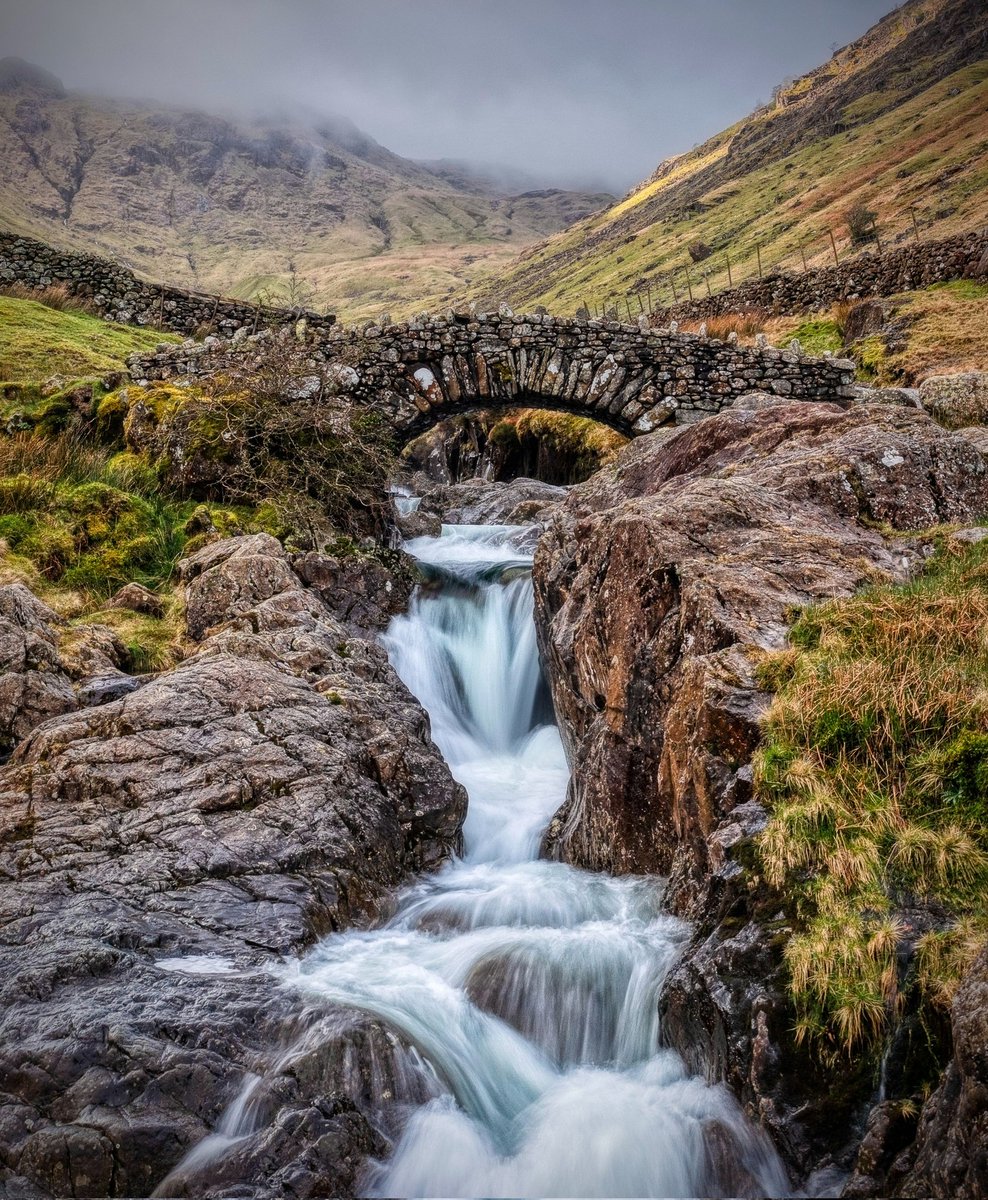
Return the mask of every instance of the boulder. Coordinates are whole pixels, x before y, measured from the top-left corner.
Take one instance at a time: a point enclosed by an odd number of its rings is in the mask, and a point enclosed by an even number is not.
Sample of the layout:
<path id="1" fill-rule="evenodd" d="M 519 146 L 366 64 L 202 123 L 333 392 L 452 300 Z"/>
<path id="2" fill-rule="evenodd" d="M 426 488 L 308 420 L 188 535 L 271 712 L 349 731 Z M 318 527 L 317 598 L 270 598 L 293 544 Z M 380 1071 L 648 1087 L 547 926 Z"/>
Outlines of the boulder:
<path id="1" fill-rule="evenodd" d="M 507 482 L 492 483 L 480 480 L 472 480 L 449 486 L 443 490 L 440 502 L 444 522 L 451 524 L 514 524 L 523 525 L 540 523 L 546 518 L 553 507 L 565 499 L 568 489 L 536 480 L 520 477 Z"/>
<path id="2" fill-rule="evenodd" d="M 988 427 L 984 426 L 964 426 L 957 431 L 966 438 L 984 455 L 988 456 Z"/>
<path id="3" fill-rule="evenodd" d="M 884 329 L 888 318 L 888 305 L 883 301 L 875 299 L 862 301 L 853 305 L 846 318 L 844 330 L 844 343 L 847 347 L 856 340 L 879 333 Z"/>
<path id="4" fill-rule="evenodd" d="M 187 660 L 118 699 L 49 719 L 18 746 L 0 781 L 0 1191 L 13 1196 L 145 1196 L 165 1181 L 162 1194 L 268 1196 L 272 1179 L 298 1195 L 351 1194 L 365 1156 L 380 1152 L 389 1109 L 419 1095 L 414 1060 L 397 1041 L 366 1020 L 325 1027 L 344 1018 L 277 985 L 270 972 L 321 935 L 388 910 L 390 890 L 410 872 L 435 869 L 459 844 L 466 799 L 430 739 L 428 717 L 396 677 L 381 647 L 352 635 L 292 569 L 278 542 L 260 536 L 211 545 L 182 564 L 199 644 Z M 216 1129 L 224 1110 L 248 1086 L 258 1088 L 257 1119 L 233 1156 L 185 1155 Z"/>
<path id="5" fill-rule="evenodd" d="M 157 618 L 161 618 L 164 614 L 164 605 L 160 597 L 146 587 L 136 582 L 130 582 L 116 592 L 107 603 L 107 608 L 123 609 Z"/>
<path id="6" fill-rule="evenodd" d="M 0 587 L 0 757 L 5 757 L 17 742 L 48 718 L 72 711 L 77 705 L 71 681 L 59 654 L 59 617 L 23 584 L 13 583 Z"/>
<path id="7" fill-rule="evenodd" d="M 988 372 L 966 372 L 955 374 L 930 377 L 922 383 L 919 390 L 921 406 L 940 424 L 951 429 L 988 424 Z"/>

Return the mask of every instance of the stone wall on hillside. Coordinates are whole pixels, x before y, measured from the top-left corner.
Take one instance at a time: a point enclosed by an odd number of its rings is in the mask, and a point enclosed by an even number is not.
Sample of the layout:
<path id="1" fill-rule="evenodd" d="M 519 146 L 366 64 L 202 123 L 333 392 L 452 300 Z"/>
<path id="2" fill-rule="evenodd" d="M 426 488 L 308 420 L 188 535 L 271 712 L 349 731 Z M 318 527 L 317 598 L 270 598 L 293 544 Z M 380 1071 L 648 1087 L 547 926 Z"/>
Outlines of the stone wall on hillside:
<path id="1" fill-rule="evenodd" d="M 905 291 L 963 278 L 988 279 L 988 228 L 942 240 L 898 246 L 878 253 L 866 252 L 835 266 L 812 269 L 804 273 L 784 273 L 747 281 L 736 288 L 653 311 L 653 323 L 660 324 L 673 320 L 700 320 L 750 309 L 762 309 L 774 315 L 798 314 L 828 307 L 840 301 L 871 297 L 886 297 Z"/>
<path id="2" fill-rule="evenodd" d="M 0 232 L 0 285 L 16 282 L 35 288 L 64 283 L 72 293 L 86 300 L 102 318 L 126 324 L 145 325 L 182 334 L 209 333 L 230 338 L 241 328 L 251 331 L 289 326 L 303 317 L 311 328 L 328 332 L 335 322 L 335 316 L 299 310 L 258 305 L 146 282 L 125 268 L 100 257 L 63 251 L 38 241 Z"/>
<path id="3" fill-rule="evenodd" d="M 451 414 L 472 409 L 520 406 L 557 409 L 600 420 L 633 437 L 666 423 L 689 424 L 730 405 L 740 395 L 759 390 L 799 400 L 833 399 L 853 395 L 854 362 L 804 356 L 795 344 L 788 349 L 742 347 L 734 342 L 647 327 L 592 319 L 554 317 L 544 312 L 520 315 L 502 305 L 497 313 L 481 314 L 471 309 L 453 310 L 442 316 L 424 316 L 405 323 L 372 325 L 359 329 L 336 328 L 327 339 L 308 330 L 313 390 L 325 386 L 381 412 L 405 437 L 415 436 Z M 231 369 L 233 356 L 242 354 L 263 363 L 266 335 L 255 335 L 234 348 L 218 339 L 166 347 L 127 361 L 136 382 L 201 377 Z"/>

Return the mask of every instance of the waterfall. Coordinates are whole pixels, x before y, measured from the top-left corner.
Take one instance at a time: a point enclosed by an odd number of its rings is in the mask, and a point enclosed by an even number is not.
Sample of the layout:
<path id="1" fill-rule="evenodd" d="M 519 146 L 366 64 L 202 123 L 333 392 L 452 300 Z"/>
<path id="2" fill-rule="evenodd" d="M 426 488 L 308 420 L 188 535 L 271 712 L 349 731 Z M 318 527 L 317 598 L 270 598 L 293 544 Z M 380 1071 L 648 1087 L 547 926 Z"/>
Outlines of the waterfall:
<path id="1" fill-rule="evenodd" d="M 726 1088 L 689 1075 L 677 1054 L 661 1046 L 658 996 L 688 937 L 688 926 L 663 911 L 661 879 L 608 877 L 537 859 L 541 835 L 566 795 L 568 769 L 539 665 L 532 611 L 530 531 L 500 526 L 454 526 L 407 544 L 426 576 L 406 615 L 394 619 L 384 640 L 392 663 L 430 714 L 434 739 L 470 796 L 463 857 L 401 893 L 394 916 L 377 928 L 327 936 L 304 958 L 282 964 L 279 979 L 319 1006 L 344 1006 L 379 1019 L 411 1049 L 394 1046 L 391 1082 L 375 1070 L 369 1107 L 380 1108 L 390 1152 L 365 1170 L 361 1191 L 368 1196 L 465 1197 L 595 1197 L 782 1196 L 789 1191 L 785 1173 L 766 1136 L 749 1124 Z M 155 1194 L 188 1187 L 263 1126 L 270 1110 L 260 1075 L 249 1075 L 215 1130 L 188 1154 Z M 276 1075 L 328 1033 L 316 1027 L 280 1056 L 272 1071 Z M 195 968 L 223 971 L 221 959 Z"/>
<path id="2" fill-rule="evenodd" d="M 532 615 L 531 559 L 522 529 L 458 526 L 408 544 L 430 581 L 418 589 L 407 615 L 395 618 L 384 640 L 395 668 L 430 713 L 434 738 L 470 796 L 463 857 L 435 876 L 419 881 L 401 896 L 396 915 L 379 929 L 328 936 L 305 958 L 285 966 L 284 981 L 310 997 L 360 1009 L 384 1022 L 414 1047 L 438 1078 L 443 1093 L 415 1109 L 386 1159 L 370 1165 L 363 1186 L 367 1195 L 439 1197 L 783 1195 L 786 1177 L 766 1138 L 749 1125 L 726 1089 L 689 1076 L 677 1055 L 660 1045 L 659 992 L 688 935 L 687 926 L 662 911 L 660 879 L 615 879 L 536 859 L 541 835 L 565 795 L 569 772 L 541 678 Z"/>

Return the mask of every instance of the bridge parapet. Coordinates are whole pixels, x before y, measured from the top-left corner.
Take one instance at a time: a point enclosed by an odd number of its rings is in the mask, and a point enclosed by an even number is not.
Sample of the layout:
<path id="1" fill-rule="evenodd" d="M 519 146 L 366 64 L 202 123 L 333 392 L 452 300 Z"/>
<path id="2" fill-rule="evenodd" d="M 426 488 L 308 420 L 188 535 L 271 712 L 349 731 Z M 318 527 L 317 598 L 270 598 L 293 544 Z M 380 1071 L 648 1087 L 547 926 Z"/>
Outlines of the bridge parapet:
<path id="1" fill-rule="evenodd" d="M 749 347 L 685 333 L 583 318 L 560 318 L 545 314 L 515 315 L 504 307 L 494 316 L 466 311 L 356 329 L 337 328 L 311 342 L 311 365 L 330 388 L 385 413 L 401 433 L 410 437 L 449 415 L 472 408 L 520 405 L 558 409 L 601 420 L 632 437 L 668 422 L 689 423 L 716 412 L 742 394 L 757 390 L 802 400 L 850 397 L 855 367 L 850 361 L 807 357 L 794 348 Z M 163 347 L 154 355 L 137 356 L 129 362 L 134 379 L 161 379 L 208 374 L 222 369 L 230 354 L 263 352 L 264 334 L 234 346 L 214 339 L 213 345 Z"/>

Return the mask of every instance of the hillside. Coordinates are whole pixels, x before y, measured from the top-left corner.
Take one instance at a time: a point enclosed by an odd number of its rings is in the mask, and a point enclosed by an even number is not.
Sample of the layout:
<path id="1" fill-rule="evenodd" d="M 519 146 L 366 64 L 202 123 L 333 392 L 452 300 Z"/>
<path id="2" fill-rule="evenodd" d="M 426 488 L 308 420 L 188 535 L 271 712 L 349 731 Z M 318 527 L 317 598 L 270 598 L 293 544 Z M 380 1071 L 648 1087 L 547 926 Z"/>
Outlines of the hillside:
<path id="1" fill-rule="evenodd" d="M 692 286 L 703 295 L 705 271 L 714 289 L 728 286 L 728 254 L 733 282 L 756 273 L 773 267 L 832 262 L 831 230 L 841 255 L 850 252 L 846 213 L 857 203 L 876 214 L 879 234 L 887 242 L 918 236 L 941 237 L 988 221 L 988 11 L 982 0 L 911 0 L 819 68 L 776 89 L 771 103 L 690 151 L 662 163 L 651 177 L 620 202 L 520 255 L 510 269 L 493 272 L 472 294 L 505 296 L 517 305 L 541 302 L 562 313 L 635 291 L 665 305 L 675 299 L 668 277 L 673 273 L 682 299 L 687 290 L 686 265 L 690 265 Z M 701 241 L 713 253 L 696 268 L 687 247 Z"/>
<path id="2" fill-rule="evenodd" d="M 422 297 L 469 284 L 481 263 L 489 267 L 513 257 L 519 249 L 609 203 L 613 197 L 548 189 L 505 196 L 483 177 L 446 164 L 424 165 L 396 156 L 345 120 L 247 122 L 141 103 L 116 101 L 68 93 L 54 76 L 17 60 L 0 62 L 0 227 L 72 249 L 98 252 L 154 280 L 242 297 L 291 291 L 289 261 L 298 268 L 294 287 L 317 305 L 350 316 L 421 308 Z"/>

